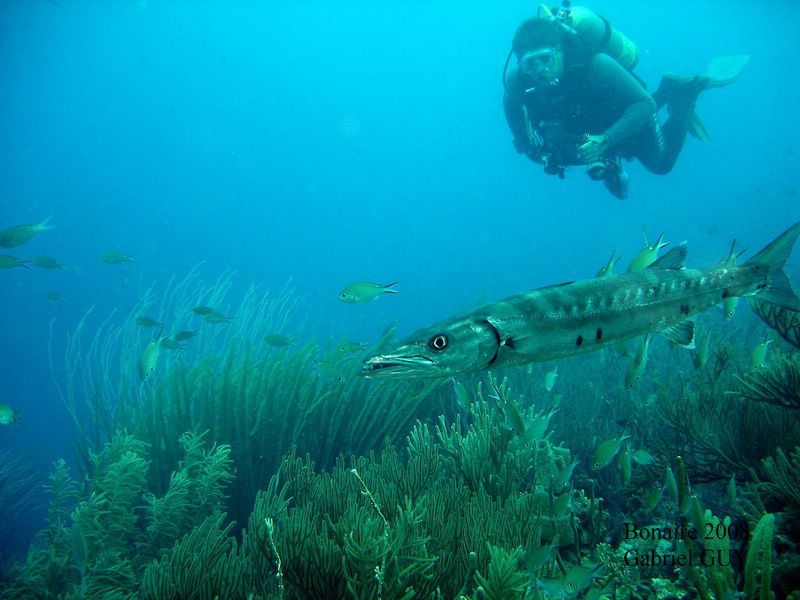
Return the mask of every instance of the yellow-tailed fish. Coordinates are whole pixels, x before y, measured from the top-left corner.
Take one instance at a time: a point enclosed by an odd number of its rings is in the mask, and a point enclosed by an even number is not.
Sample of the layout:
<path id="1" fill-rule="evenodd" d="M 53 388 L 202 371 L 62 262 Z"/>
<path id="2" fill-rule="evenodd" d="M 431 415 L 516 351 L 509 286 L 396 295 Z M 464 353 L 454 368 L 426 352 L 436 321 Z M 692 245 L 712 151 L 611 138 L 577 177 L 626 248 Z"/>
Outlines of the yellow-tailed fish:
<path id="1" fill-rule="evenodd" d="M 555 413 L 558 412 L 554 403 L 553 408 L 546 412 L 542 411 L 534 416 L 533 419 L 526 424 L 525 433 L 525 439 L 529 442 L 533 442 L 545 439 L 550 420 Z"/>
<path id="2" fill-rule="evenodd" d="M 736 240 L 734 239 L 732 243 L 731 248 L 727 257 L 725 257 L 720 261 L 719 266 L 721 268 L 731 269 L 736 267 L 738 257 L 742 255 L 744 251 L 737 252 L 736 247 Z M 735 296 L 723 295 L 722 303 L 722 307 L 725 318 L 729 320 L 732 319 L 735 314 L 739 298 Z"/>
<path id="3" fill-rule="evenodd" d="M 30 270 L 30 267 L 28 266 L 29 260 L 24 260 L 14 256 L 8 255 L 0 255 L 0 268 L 7 269 L 22 267 Z"/>
<path id="4" fill-rule="evenodd" d="M 59 262 L 55 259 L 49 256 L 37 256 L 32 260 L 33 265 L 39 268 L 51 270 L 56 269 L 64 269 L 65 265 Z"/>
<path id="5" fill-rule="evenodd" d="M 644 507 L 646 511 L 651 511 L 657 506 L 661 499 L 663 494 L 664 487 L 659 484 L 655 484 L 651 490 L 646 496 L 644 500 Z"/>
<path id="6" fill-rule="evenodd" d="M 223 315 L 215 311 L 211 312 L 203 315 L 203 319 L 207 322 L 215 324 L 224 323 L 232 323 L 234 317 Z"/>
<path id="7" fill-rule="evenodd" d="M 135 260 L 135 256 L 129 255 L 120 252 L 112 251 L 110 252 L 106 252 L 100 255 L 100 260 L 105 263 L 114 265 L 121 264 Z"/>
<path id="8" fill-rule="evenodd" d="M 673 500 L 677 501 L 678 497 L 678 488 L 677 481 L 671 468 L 668 464 L 665 471 L 665 488 L 668 492 L 670 496 Z"/>
<path id="9" fill-rule="evenodd" d="M 199 305 L 192 308 L 191 311 L 196 314 L 202 316 L 215 312 L 215 309 L 208 306 L 203 305 Z"/>
<path id="10" fill-rule="evenodd" d="M 631 452 L 627 443 L 620 454 L 620 466 L 622 473 L 623 481 L 623 485 L 627 486 L 630 481 L 632 473 L 632 463 Z"/>
<path id="11" fill-rule="evenodd" d="M 626 388 L 631 389 L 639 382 L 647 364 L 647 356 L 649 344 L 651 338 L 651 334 L 645 334 L 635 354 L 626 371 L 625 380 L 625 384 Z"/>
<path id="12" fill-rule="evenodd" d="M 505 412 L 506 420 L 503 425 L 507 428 L 513 431 L 520 436 L 525 436 L 526 431 L 525 422 L 517 406 L 512 402 L 505 402 L 503 406 Z"/>
<path id="13" fill-rule="evenodd" d="M 5 404 L 0 404 L 0 426 L 5 427 L 9 427 L 15 423 L 16 423 L 19 417 L 19 413 L 9 406 Z"/>
<path id="14" fill-rule="evenodd" d="M 549 392 L 553 389 L 555 383 L 558 376 L 557 369 L 556 365 L 551 371 L 547 372 L 544 378 L 544 389 Z"/>
<path id="15" fill-rule="evenodd" d="M 275 347 L 285 347 L 295 345 L 297 342 L 297 340 L 289 336 L 280 334 L 269 334 L 264 337 L 264 341 L 269 345 Z"/>
<path id="16" fill-rule="evenodd" d="M 734 317 L 739 299 L 738 297 L 730 296 L 723 299 L 722 304 L 722 309 L 726 319 L 730 320 Z"/>
<path id="17" fill-rule="evenodd" d="M 644 449 L 640 449 L 633 451 L 631 456 L 634 462 L 641 465 L 649 465 L 655 462 L 655 457 L 646 450 Z"/>
<path id="18" fill-rule="evenodd" d="M 611 438 L 603 442 L 597 447 L 592 460 L 592 467 L 596 470 L 600 469 L 608 465 L 613 459 L 619 451 L 624 441 L 631 438 L 631 436 L 623 433 L 620 437 Z"/>
<path id="19" fill-rule="evenodd" d="M 591 567 L 579 566 L 572 567 L 564 576 L 557 578 L 538 578 L 535 586 L 549 597 L 569 599 L 576 598 L 584 592 L 592 583 L 595 577 L 599 576 L 600 572 L 600 565 L 590 566 Z"/>
<path id="20" fill-rule="evenodd" d="M 751 367 L 755 369 L 760 369 L 766 367 L 767 362 L 766 361 L 768 347 L 771 342 L 771 338 L 765 338 L 765 340 L 752 349 L 750 359 Z"/>
<path id="21" fill-rule="evenodd" d="M 185 341 L 199 334 L 199 332 L 195 331 L 188 331 L 184 330 L 175 334 L 173 337 L 176 341 L 181 342 Z"/>
<path id="22" fill-rule="evenodd" d="M 171 337 L 164 337 L 159 344 L 162 349 L 173 351 L 181 351 L 185 349 L 186 345 L 182 344 L 177 340 Z"/>
<path id="23" fill-rule="evenodd" d="M 54 228 L 49 223 L 51 216 L 38 224 L 28 224 L 13 226 L 0 231 L 0 247 L 11 248 L 19 246 L 26 243 L 43 231 Z"/>
<path id="24" fill-rule="evenodd" d="M 598 271 L 594 277 L 599 278 L 607 277 L 613 275 L 614 268 L 619 261 L 621 257 L 615 257 L 616 250 L 613 250 L 610 257 L 605 265 L 600 269 Z"/>
<path id="25" fill-rule="evenodd" d="M 580 462 L 576 459 L 567 467 L 558 472 L 558 473 L 553 479 L 553 492 L 558 493 L 569 484 L 575 468 Z"/>
<path id="26" fill-rule="evenodd" d="M 342 340 L 337 346 L 337 351 L 344 353 L 357 353 L 363 351 L 367 347 L 366 343 L 349 340 Z"/>
<path id="27" fill-rule="evenodd" d="M 139 365 L 139 374 L 142 381 L 147 381 L 154 371 L 157 365 L 162 339 L 152 341 L 145 347 L 140 356 Z"/>
<path id="28" fill-rule="evenodd" d="M 339 293 L 339 299 L 344 302 L 351 304 L 357 304 L 371 301 L 384 294 L 397 294 L 397 290 L 389 289 L 400 282 L 395 282 L 385 285 L 369 282 L 356 282 L 348 285 Z"/>
<path id="29" fill-rule="evenodd" d="M 646 231 L 644 232 L 645 246 L 633 259 L 627 268 L 627 272 L 634 272 L 643 270 L 651 265 L 658 257 L 658 252 L 663 248 L 667 246 L 667 242 L 662 243 L 663 233 L 661 233 L 655 243 L 650 245 Z"/>
<path id="30" fill-rule="evenodd" d="M 566 492 L 556 497 L 555 497 L 552 503 L 551 516 L 554 518 L 558 519 L 566 515 L 570 505 L 571 496 L 570 492 Z"/>
<path id="31" fill-rule="evenodd" d="M 452 380 L 457 403 L 461 409 L 466 410 L 471 403 L 469 393 L 465 385 L 461 382 L 456 381 L 454 377 Z"/>
<path id="32" fill-rule="evenodd" d="M 343 368 L 337 363 L 327 360 L 320 360 L 315 363 L 315 368 L 319 376 L 324 379 L 341 383 L 345 380 L 345 374 Z"/>
<path id="33" fill-rule="evenodd" d="M 710 348 L 710 341 L 711 333 L 707 332 L 705 335 L 701 336 L 694 351 L 695 363 L 697 368 L 702 368 L 707 364 Z"/>
<path id="34" fill-rule="evenodd" d="M 164 328 L 164 324 L 153 319 L 147 316 L 140 316 L 135 319 L 136 324 L 142 327 L 147 328 L 160 327 Z"/>
<path id="35" fill-rule="evenodd" d="M 63 297 L 61 293 L 56 290 L 51 290 L 46 293 L 46 298 L 51 301 L 59 301 L 63 300 Z"/>
<path id="36" fill-rule="evenodd" d="M 549 560 L 553 552 L 558 545 L 558 539 L 557 537 L 549 544 L 544 546 L 540 546 L 531 550 L 526 551 L 523 558 L 523 564 L 526 570 L 531 571 L 537 570 Z"/>
<path id="37" fill-rule="evenodd" d="M 727 497 L 728 501 L 731 506 L 735 506 L 737 497 L 736 482 L 735 476 L 732 475 L 728 483 L 726 490 Z"/>

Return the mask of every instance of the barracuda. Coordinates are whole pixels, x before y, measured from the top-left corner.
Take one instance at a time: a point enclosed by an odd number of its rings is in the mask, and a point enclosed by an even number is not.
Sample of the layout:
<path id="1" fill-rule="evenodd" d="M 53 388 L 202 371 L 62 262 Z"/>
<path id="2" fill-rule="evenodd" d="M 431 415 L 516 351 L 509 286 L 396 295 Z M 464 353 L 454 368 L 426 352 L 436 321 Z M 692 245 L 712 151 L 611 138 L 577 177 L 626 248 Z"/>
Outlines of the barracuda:
<path id="1" fill-rule="evenodd" d="M 800 309 L 800 303 L 782 269 L 800 233 L 799 221 L 744 264 L 736 266 L 732 258 L 711 269 L 685 269 L 686 243 L 679 245 L 642 271 L 546 287 L 489 304 L 468 314 L 450 319 L 415 333 L 391 351 L 373 356 L 364 361 L 361 375 L 372 378 L 400 378 L 443 377 L 463 372 L 510 367 L 590 352 L 651 332 L 659 332 L 678 344 L 691 348 L 694 344 L 694 327 L 688 318 L 732 297 L 752 297 L 796 311 Z"/>

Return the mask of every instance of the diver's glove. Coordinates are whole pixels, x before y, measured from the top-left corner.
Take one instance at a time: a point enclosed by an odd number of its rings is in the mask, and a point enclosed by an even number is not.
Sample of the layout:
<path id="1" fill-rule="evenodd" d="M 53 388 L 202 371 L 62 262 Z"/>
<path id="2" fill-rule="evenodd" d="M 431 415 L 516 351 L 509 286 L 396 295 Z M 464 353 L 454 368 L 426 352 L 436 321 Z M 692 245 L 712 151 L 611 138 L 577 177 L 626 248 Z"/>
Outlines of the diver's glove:
<path id="1" fill-rule="evenodd" d="M 578 158 L 585 164 L 591 163 L 600 160 L 609 147 L 608 138 L 604 135 L 586 135 L 584 139 L 584 143 L 577 147 L 577 152 Z"/>

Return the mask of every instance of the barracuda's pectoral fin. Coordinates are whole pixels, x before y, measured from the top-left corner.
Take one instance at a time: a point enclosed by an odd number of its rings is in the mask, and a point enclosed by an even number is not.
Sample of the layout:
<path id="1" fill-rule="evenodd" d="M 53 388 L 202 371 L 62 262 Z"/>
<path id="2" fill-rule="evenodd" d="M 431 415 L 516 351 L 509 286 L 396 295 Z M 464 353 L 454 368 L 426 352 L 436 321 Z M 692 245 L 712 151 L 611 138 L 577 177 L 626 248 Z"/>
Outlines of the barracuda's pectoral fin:
<path id="1" fill-rule="evenodd" d="M 672 326 L 659 332 L 662 335 L 672 342 L 687 349 L 695 349 L 695 327 L 693 321 L 687 320 Z"/>
<path id="2" fill-rule="evenodd" d="M 684 241 L 671 249 L 648 266 L 649 269 L 658 270 L 682 270 L 685 266 L 685 260 L 688 252 L 687 243 Z"/>

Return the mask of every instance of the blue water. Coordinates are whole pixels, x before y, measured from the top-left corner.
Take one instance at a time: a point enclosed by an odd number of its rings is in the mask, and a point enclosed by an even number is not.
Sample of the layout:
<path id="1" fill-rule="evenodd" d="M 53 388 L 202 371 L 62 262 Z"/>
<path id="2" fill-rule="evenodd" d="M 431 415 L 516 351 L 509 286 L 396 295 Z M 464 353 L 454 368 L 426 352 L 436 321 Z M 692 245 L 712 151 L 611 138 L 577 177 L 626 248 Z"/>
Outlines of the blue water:
<path id="1" fill-rule="evenodd" d="M 22 247 L 2 251 L 25 258 L 47 253 L 71 267 L 61 271 L 16 269 L 0 272 L 0 400 L 22 411 L 20 424 L 0 431 L 0 451 L 34 452 L 33 464 L 45 474 L 55 458 L 70 455 L 71 427 L 55 389 L 48 361 L 49 328 L 53 318 L 53 354 L 61 362 L 66 337 L 92 305 L 89 333 L 114 309 L 129 310 L 151 284 L 162 285 L 198 265 L 208 283 L 230 270 L 241 291 L 254 282 L 277 288 L 290 280 L 314 317 L 320 337 L 336 334 L 372 342 L 396 318 L 400 335 L 473 305 L 478 298 L 491 299 L 556 282 L 593 275 L 614 248 L 627 260 L 641 248 L 643 226 L 673 242 L 689 240 L 691 266 L 708 266 L 725 254 L 733 237 L 754 251 L 800 217 L 798 38 L 799 5 L 776 1 L 757 13 L 744 3 L 604 2 L 596 6 L 642 50 L 638 72 L 654 90 L 662 72 L 697 73 L 715 56 L 748 53 L 751 62 L 734 86 L 705 93 L 697 107 L 712 137 L 707 143 L 689 139 L 673 173 L 658 177 L 631 163 L 631 198 L 619 202 L 576 168 L 561 182 L 515 153 L 503 115 L 501 73 L 515 27 L 536 8 L 534 2 L 213 2 L 6 0 L 0 10 L 0 228 L 52 218 L 53 228 Z M 347 306 L 336 299 L 342 286 L 360 280 L 398 283 L 399 294 L 365 305 Z M 98 255 L 113 250 L 137 256 L 135 262 L 114 266 L 100 263 Z M 22 541 L 39 525 L 37 512 L 17 532 Z M 48 289 L 64 295 L 61 303 L 45 299 Z"/>

